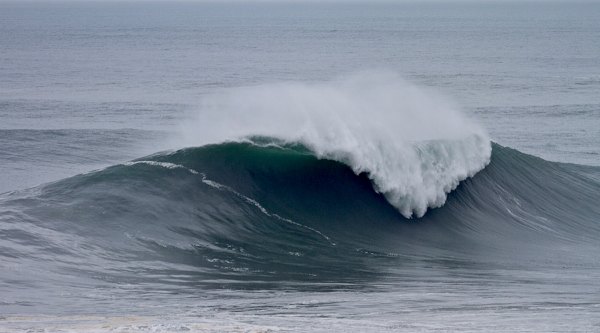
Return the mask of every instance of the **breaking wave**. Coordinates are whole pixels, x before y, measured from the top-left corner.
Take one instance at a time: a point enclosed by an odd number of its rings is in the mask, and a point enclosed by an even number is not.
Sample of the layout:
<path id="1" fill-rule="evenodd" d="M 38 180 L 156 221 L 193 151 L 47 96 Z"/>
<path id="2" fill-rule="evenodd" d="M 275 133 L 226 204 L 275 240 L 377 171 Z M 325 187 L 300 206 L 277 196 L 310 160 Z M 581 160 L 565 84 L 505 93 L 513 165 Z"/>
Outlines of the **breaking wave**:
<path id="1" fill-rule="evenodd" d="M 283 83 L 231 89 L 204 98 L 197 115 L 184 127 L 182 139 L 185 146 L 202 145 L 242 139 L 257 135 L 276 138 L 283 143 L 300 143 L 320 158 L 333 160 L 348 164 L 356 174 L 366 173 L 373 182 L 375 190 L 381 193 L 406 217 L 422 217 L 428 208 L 439 207 L 444 204 L 447 194 L 463 180 L 474 175 L 488 164 L 491 152 L 491 143 L 484 130 L 466 117 L 447 99 L 434 92 L 412 85 L 393 73 L 365 72 L 327 83 Z"/>

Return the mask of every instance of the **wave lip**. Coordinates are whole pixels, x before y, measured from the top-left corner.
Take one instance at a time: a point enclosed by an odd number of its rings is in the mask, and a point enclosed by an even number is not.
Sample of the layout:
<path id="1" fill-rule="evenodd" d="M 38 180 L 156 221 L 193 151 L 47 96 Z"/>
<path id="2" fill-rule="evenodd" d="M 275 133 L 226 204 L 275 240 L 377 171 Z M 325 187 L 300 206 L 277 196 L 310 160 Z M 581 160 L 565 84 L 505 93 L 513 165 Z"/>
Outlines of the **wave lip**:
<path id="1" fill-rule="evenodd" d="M 377 72 L 365 72 L 326 83 L 313 84 L 301 83 L 283 83 L 232 89 L 204 98 L 195 120 L 187 124 L 183 132 L 183 145 L 190 146 L 241 140 L 256 136 L 276 138 L 285 143 L 301 143 L 320 158 L 333 160 L 347 164 L 358 174 L 366 173 L 373 182 L 375 190 L 381 193 L 406 217 L 422 217 L 428 208 L 443 206 L 447 195 L 461 181 L 483 169 L 489 162 L 491 154 L 491 142 L 483 129 L 460 112 L 452 102 L 436 93 L 410 84 L 394 74 Z"/>
<path id="2" fill-rule="evenodd" d="M 386 199 L 406 217 L 422 217 L 428 208 L 440 207 L 445 203 L 448 193 L 456 188 L 460 181 L 472 176 L 488 164 L 491 151 L 491 147 L 486 139 L 480 136 L 474 136 L 461 140 L 427 142 L 412 144 L 394 151 L 378 153 L 381 157 L 390 154 L 396 158 L 392 160 L 373 161 L 369 156 L 359 158 L 352 156 L 349 164 L 356 173 L 366 172 L 374 183 L 375 190 L 385 195 Z M 339 159 L 334 156 L 334 160 L 345 161 L 345 158 Z"/>

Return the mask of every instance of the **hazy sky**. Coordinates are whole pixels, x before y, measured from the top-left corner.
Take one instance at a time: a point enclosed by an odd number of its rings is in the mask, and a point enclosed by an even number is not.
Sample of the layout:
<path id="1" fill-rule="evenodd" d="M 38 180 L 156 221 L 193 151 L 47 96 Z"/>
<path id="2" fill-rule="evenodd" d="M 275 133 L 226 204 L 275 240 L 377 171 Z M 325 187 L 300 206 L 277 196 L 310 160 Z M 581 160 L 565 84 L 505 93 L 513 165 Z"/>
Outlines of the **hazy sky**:
<path id="1" fill-rule="evenodd" d="M 320 3 L 324 2 L 347 3 L 373 3 L 377 2 L 394 3 L 418 3 L 427 2 L 431 3 L 440 2 L 446 3 L 453 2 L 478 2 L 482 3 L 489 2 L 499 2 L 508 3 L 513 2 L 517 3 L 528 2 L 545 2 L 549 3 L 556 2 L 600 2 L 600 0 L 518 0 L 0 0 L 0 2 L 204 2 L 217 3 L 250 2 L 277 3 L 284 2 L 307 3 Z"/>

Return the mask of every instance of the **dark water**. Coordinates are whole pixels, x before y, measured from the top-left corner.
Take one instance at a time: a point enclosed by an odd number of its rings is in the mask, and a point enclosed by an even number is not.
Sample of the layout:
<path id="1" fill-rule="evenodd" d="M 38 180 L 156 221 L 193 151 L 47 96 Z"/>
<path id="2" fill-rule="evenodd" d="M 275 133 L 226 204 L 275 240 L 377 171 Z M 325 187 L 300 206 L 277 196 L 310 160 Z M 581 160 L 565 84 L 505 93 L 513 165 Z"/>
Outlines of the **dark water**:
<path id="1" fill-rule="evenodd" d="M 404 331 L 591 332 L 600 331 L 600 93 L 600 11 L 597 3 L 325 4 L 69 3 L 1 2 L 0 17 L 0 332 L 29 331 L 296 331 Z M 262 137 L 250 142 L 205 143 L 193 139 L 213 127 L 202 103 L 206 97 L 241 86 L 270 84 L 281 81 L 326 82 L 340 75 L 373 68 L 399 72 L 410 81 L 450 95 L 471 118 L 484 124 L 493 142 L 490 164 L 454 188 L 441 207 L 429 208 L 422 218 L 406 218 L 377 187 L 370 171 L 357 172 L 356 161 L 332 160 L 308 145 Z M 415 170 L 461 165 L 471 152 L 459 147 L 458 159 L 442 148 L 437 153 L 448 158 L 409 164 Z M 277 86 L 265 85 L 269 106 L 290 105 Z M 366 132 L 352 147 L 381 149 L 382 143 Z M 262 105 L 262 98 L 235 100 L 240 106 Z M 322 94 L 318 106 L 327 105 L 332 95 Z M 395 125 L 373 116 L 386 130 Z M 377 108 L 390 106 L 377 101 L 364 109 Z M 315 94 L 290 94 L 313 101 Z M 352 122 L 340 118 L 341 129 Z M 383 162 L 402 158 L 390 154 Z"/>

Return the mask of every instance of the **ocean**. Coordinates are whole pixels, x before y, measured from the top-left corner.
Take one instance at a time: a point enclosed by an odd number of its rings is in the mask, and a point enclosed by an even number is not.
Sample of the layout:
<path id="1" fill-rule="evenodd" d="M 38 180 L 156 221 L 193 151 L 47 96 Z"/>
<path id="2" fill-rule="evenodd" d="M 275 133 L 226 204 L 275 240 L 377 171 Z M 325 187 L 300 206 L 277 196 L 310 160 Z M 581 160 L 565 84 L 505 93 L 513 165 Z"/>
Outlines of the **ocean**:
<path id="1" fill-rule="evenodd" d="M 600 2 L 319 2 L 0 1 L 0 332 L 449 332 L 600 332 Z"/>

